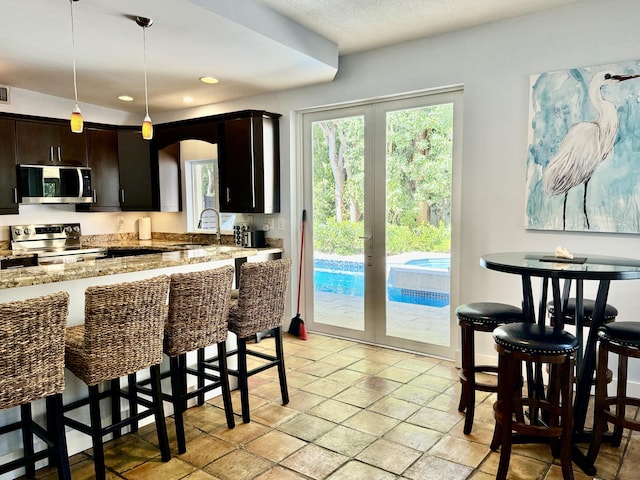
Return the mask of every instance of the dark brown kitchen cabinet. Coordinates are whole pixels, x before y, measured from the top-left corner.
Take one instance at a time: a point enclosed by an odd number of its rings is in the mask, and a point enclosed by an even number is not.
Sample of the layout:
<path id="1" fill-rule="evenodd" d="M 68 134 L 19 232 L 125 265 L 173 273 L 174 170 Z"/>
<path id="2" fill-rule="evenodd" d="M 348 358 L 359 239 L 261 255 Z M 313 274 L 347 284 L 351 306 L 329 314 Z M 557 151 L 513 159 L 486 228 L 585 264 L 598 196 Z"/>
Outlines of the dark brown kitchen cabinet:
<path id="1" fill-rule="evenodd" d="M 180 166 L 180 153 L 178 144 L 169 146 L 158 151 L 154 143 L 143 139 L 139 130 L 132 130 L 120 129 L 118 135 L 119 170 L 120 192 L 120 203 L 122 211 L 151 211 L 174 212 L 181 211 Z"/>
<path id="2" fill-rule="evenodd" d="M 104 212 L 109 211 L 120 211 L 119 153 L 118 148 L 118 133 L 116 129 L 86 128 L 87 136 L 88 164 L 92 172 L 92 184 L 94 203 L 77 205 L 75 210 L 82 211 Z"/>
<path id="3" fill-rule="evenodd" d="M 87 166 L 87 136 L 86 131 L 79 134 L 71 132 L 69 122 L 60 120 L 60 122 L 48 121 L 16 120 L 16 129 L 17 162 L 21 164 L 34 165 L 52 165 Z"/>
<path id="4" fill-rule="evenodd" d="M 15 121 L 11 119 L 0 119 L 0 173 L 0 210 L 0 214 L 18 214 L 17 191 L 17 183 L 15 147 Z"/>
<path id="5" fill-rule="evenodd" d="M 224 212 L 247 213 L 274 213 L 280 211 L 279 128 L 278 119 L 281 115 L 258 111 L 242 111 L 235 116 L 231 115 L 219 124 L 219 174 L 220 210 Z"/>
<path id="6" fill-rule="evenodd" d="M 154 189 L 154 185 L 158 185 L 158 168 L 153 168 L 150 142 L 142 138 L 141 133 L 137 130 L 118 130 L 119 172 L 120 194 L 120 206 L 123 211 L 155 211 L 159 209 L 158 188 Z"/>

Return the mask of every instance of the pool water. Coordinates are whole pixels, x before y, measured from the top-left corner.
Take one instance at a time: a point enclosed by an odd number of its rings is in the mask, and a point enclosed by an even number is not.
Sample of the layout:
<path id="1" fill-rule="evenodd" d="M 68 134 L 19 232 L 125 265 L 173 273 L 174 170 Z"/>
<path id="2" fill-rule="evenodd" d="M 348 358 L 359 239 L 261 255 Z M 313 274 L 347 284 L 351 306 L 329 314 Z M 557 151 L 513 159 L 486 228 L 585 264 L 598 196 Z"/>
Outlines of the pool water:
<path id="1" fill-rule="evenodd" d="M 361 262 L 342 260 L 314 259 L 314 279 L 315 291 L 334 293 L 353 296 L 364 296 L 364 268 Z M 387 296 L 390 301 L 417 304 L 436 307 L 443 307 L 449 305 L 449 293 L 432 291 L 422 289 L 402 288 L 393 284 L 394 276 L 390 276 L 387 288 Z M 450 259 L 446 258 L 423 258 L 406 261 L 401 265 L 415 267 L 421 271 L 420 267 L 424 267 L 424 275 L 429 275 L 429 270 L 449 271 Z"/>

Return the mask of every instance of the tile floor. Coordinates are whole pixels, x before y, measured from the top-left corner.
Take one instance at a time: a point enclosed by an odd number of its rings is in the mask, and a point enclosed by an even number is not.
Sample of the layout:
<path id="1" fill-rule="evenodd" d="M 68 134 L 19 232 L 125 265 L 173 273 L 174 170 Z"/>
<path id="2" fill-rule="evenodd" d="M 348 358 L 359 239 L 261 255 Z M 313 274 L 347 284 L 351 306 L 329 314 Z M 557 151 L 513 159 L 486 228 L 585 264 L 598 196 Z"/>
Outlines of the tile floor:
<path id="1" fill-rule="evenodd" d="M 488 395 L 479 398 L 474 429 L 471 435 L 462 434 L 463 416 L 457 410 L 460 386 L 453 362 L 312 334 L 306 342 L 286 334 L 285 347 L 291 403 L 281 406 L 276 371 L 272 369 L 252 378 L 250 389 L 252 422 L 244 425 L 239 417 L 235 430 L 227 429 L 223 410 L 217 397 L 202 406 L 189 409 L 185 418 L 187 425 L 187 453 L 179 456 L 172 440 L 172 459 L 166 463 L 160 462 L 154 428 L 150 426 L 106 444 L 106 461 L 109 479 L 151 480 L 261 480 L 328 479 L 332 480 L 443 479 L 465 479 L 482 480 L 494 478 L 499 455 L 488 450 L 493 428 L 491 405 L 494 399 Z M 561 469 L 545 445 L 515 445 L 508 478 L 554 480 L 562 478 Z M 604 446 L 597 463 L 599 479 L 637 480 L 640 463 L 640 437 L 635 433 L 624 438 L 620 449 Z M 89 450 L 72 457 L 72 476 L 74 480 L 93 479 L 93 464 Z M 42 468 L 37 478 L 56 478 L 55 472 Z M 272 347 L 273 341 L 265 339 L 256 346 L 267 349 Z M 575 467 L 575 480 L 591 479 Z M 234 394 L 234 406 L 238 414 L 240 404 L 237 390 Z M 174 437 L 172 418 L 167 418 L 170 438 Z"/>

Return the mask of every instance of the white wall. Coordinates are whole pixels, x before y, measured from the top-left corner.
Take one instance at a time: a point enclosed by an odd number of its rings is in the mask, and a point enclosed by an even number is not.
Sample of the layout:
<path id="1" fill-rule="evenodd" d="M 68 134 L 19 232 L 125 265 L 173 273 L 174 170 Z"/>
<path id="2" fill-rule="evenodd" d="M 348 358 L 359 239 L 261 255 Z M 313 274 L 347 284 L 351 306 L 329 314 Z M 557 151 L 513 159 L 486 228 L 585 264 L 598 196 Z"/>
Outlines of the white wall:
<path id="1" fill-rule="evenodd" d="M 460 84 L 464 86 L 464 115 L 461 216 L 455 220 L 454 228 L 461 241 L 461 272 L 454 272 L 452 297 L 464 302 L 492 299 L 518 304 L 521 296 L 518 278 L 481 269 L 478 258 L 484 253 L 507 250 L 533 250 L 552 251 L 560 243 L 573 252 L 611 254 L 640 258 L 639 236 L 629 235 L 529 231 L 524 229 L 525 173 L 527 142 L 529 76 L 536 73 L 640 58 L 637 20 L 640 16 L 640 3 L 635 0 L 584 0 L 576 4 L 490 25 L 341 58 L 338 75 L 331 83 L 154 116 L 155 123 L 249 108 L 281 112 L 282 211 L 287 227 L 285 247 L 289 253 L 296 250 L 295 235 L 290 233 L 291 227 L 299 230 L 300 194 L 298 187 L 300 157 L 296 149 L 296 111 L 307 108 Z M 634 313 L 640 310 L 639 281 L 619 281 L 612 285 L 609 301 L 619 307 L 621 320 L 634 320 Z M 82 222 L 85 230 L 111 229 L 116 222 L 110 216 L 96 217 L 90 216 Z M 493 356 L 493 343 L 489 339 L 479 347 L 481 353 Z M 66 117 L 70 104 L 66 100 L 65 109 L 59 108 L 61 119 Z M 33 103 L 17 110 L 35 114 Z M 0 224 L 16 223 L 7 217 L 0 217 Z M 595 295 L 593 287 L 586 285 L 587 295 Z M 56 109 L 49 105 L 46 115 Z"/>

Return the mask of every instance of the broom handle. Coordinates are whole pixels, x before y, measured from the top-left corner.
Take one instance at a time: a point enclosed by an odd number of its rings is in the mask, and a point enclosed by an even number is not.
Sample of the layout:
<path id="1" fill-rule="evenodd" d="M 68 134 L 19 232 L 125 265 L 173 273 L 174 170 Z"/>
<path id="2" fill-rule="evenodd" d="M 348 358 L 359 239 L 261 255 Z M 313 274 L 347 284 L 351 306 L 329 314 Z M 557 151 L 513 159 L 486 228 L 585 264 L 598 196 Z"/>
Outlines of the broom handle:
<path id="1" fill-rule="evenodd" d="M 300 303 L 301 293 L 302 271 L 303 261 L 304 239 L 304 235 L 306 216 L 306 210 L 303 209 L 302 216 L 301 239 L 300 257 L 299 266 L 299 274 L 297 304 L 297 314 L 300 315 Z"/>

